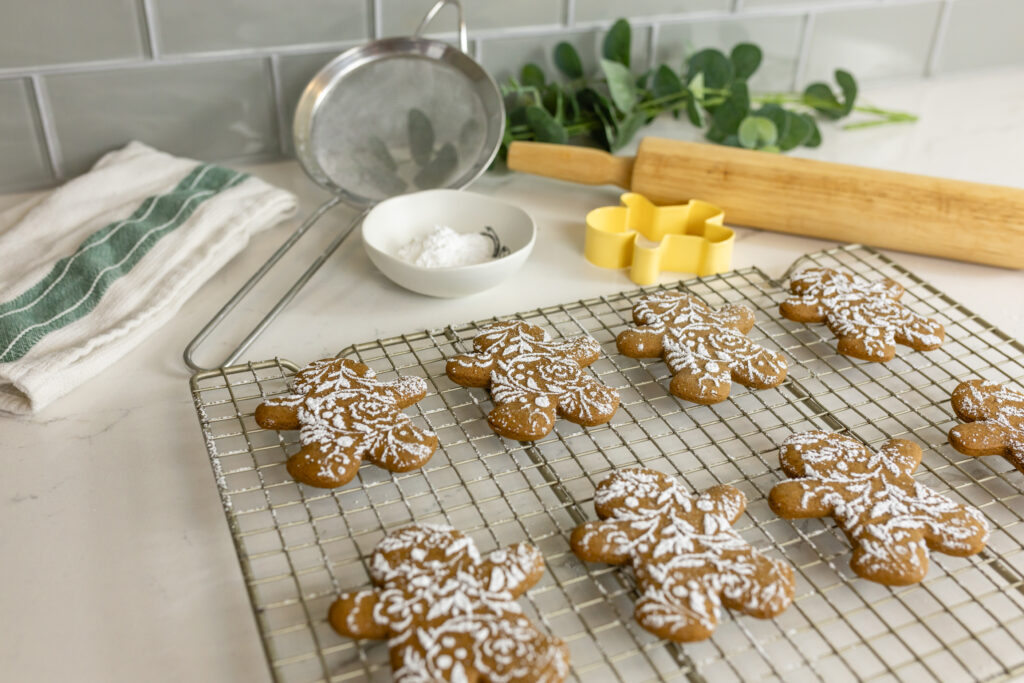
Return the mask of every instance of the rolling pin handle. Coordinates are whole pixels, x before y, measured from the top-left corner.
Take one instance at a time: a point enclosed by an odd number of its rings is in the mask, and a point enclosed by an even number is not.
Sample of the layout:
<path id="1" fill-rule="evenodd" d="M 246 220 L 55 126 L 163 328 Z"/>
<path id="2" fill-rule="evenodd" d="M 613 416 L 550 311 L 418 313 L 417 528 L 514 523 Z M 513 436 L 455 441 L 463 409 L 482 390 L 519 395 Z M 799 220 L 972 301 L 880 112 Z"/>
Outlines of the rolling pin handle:
<path id="1" fill-rule="evenodd" d="M 631 188 L 634 157 L 617 157 L 598 149 L 559 144 L 517 141 L 509 145 L 507 164 L 509 169 L 572 182 L 593 185 L 615 185 L 628 190 Z"/>

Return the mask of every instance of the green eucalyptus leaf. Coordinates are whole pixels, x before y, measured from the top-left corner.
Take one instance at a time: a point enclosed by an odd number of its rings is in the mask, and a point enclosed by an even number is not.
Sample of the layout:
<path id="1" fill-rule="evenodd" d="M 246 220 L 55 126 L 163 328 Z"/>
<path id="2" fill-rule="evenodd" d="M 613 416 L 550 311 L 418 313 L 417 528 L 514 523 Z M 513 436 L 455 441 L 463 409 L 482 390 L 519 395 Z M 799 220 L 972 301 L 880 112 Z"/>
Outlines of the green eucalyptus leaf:
<path id="1" fill-rule="evenodd" d="M 748 88 L 744 81 L 733 81 L 729 87 L 729 95 L 725 102 L 715 108 L 712 114 L 712 124 L 707 136 L 714 141 L 724 140 L 728 136 L 736 133 L 741 122 L 748 114 L 750 109 L 750 104 Z"/>
<path id="2" fill-rule="evenodd" d="M 741 79 L 745 80 L 755 73 L 762 61 L 762 50 L 757 46 L 750 43 L 740 43 L 734 47 L 730 55 L 730 60 L 734 69 L 735 77 Z"/>
<path id="3" fill-rule="evenodd" d="M 812 132 L 812 127 L 810 121 L 810 117 L 806 117 L 802 114 L 784 110 L 785 116 L 785 124 L 780 130 L 779 135 L 778 146 L 781 151 L 787 151 L 803 144 L 808 140 Z"/>
<path id="4" fill-rule="evenodd" d="M 841 105 L 828 85 L 820 82 L 809 84 L 803 94 L 803 103 L 815 109 L 818 113 L 827 118 L 832 119 L 837 119 L 842 117 L 843 104 Z"/>
<path id="5" fill-rule="evenodd" d="M 840 87 L 843 97 L 843 107 L 842 112 L 844 117 L 850 113 L 855 103 L 858 92 L 858 87 L 856 81 L 850 73 L 841 69 L 837 69 L 834 73 L 835 78 Z"/>
<path id="6" fill-rule="evenodd" d="M 680 78 L 666 65 L 661 65 L 654 73 L 651 85 L 651 90 L 654 97 L 659 99 L 681 94 L 685 92 L 685 88 Z"/>
<path id="7" fill-rule="evenodd" d="M 737 135 L 740 145 L 749 149 L 756 149 L 775 145 L 778 138 L 778 131 L 775 123 L 769 118 L 754 115 L 745 117 L 741 122 L 737 131 Z"/>
<path id="8" fill-rule="evenodd" d="M 636 105 L 637 97 L 635 86 L 628 68 L 620 63 L 606 59 L 601 59 L 601 67 L 607 81 L 610 96 L 616 107 L 624 114 L 632 112 Z"/>
<path id="9" fill-rule="evenodd" d="M 703 72 L 699 72 L 691 79 L 689 81 L 687 88 L 691 94 L 698 102 L 704 100 L 705 90 L 705 81 Z"/>
<path id="10" fill-rule="evenodd" d="M 429 189 L 443 186 L 448 180 L 458 164 L 458 157 L 454 146 L 450 143 L 445 143 L 434 158 L 419 171 L 414 178 L 414 184 L 421 189 Z"/>
<path id="11" fill-rule="evenodd" d="M 614 23 L 605 36 L 602 47 L 602 54 L 603 58 L 620 64 L 628 68 L 630 63 L 631 29 L 627 20 L 620 18 Z"/>
<path id="12" fill-rule="evenodd" d="M 700 107 L 695 99 L 692 97 L 686 101 L 686 113 L 691 123 L 696 127 L 703 128 L 705 124 L 705 119 L 703 111 Z"/>
<path id="13" fill-rule="evenodd" d="M 508 124 L 505 129 L 507 129 L 513 126 L 519 126 L 527 124 L 526 117 L 526 113 L 527 105 L 520 105 L 511 109 L 507 109 L 508 113 Z"/>
<path id="14" fill-rule="evenodd" d="M 772 153 L 780 153 L 782 150 L 776 145 L 769 145 L 764 147 L 760 148 L 760 151 Z"/>
<path id="15" fill-rule="evenodd" d="M 564 144 L 569 139 L 566 129 L 560 124 L 543 108 L 536 106 L 531 106 L 526 109 L 526 121 L 537 141 Z"/>
<path id="16" fill-rule="evenodd" d="M 638 90 L 645 90 L 647 87 L 647 83 L 653 71 L 649 69 L 635 79 L 635 85 Z"/>
<path id="17" fill-rule="evenodd" d="M 530 87 L 541 88 L 545 87 L 545 78 L 542 68 L 533 63 L 528 63 L 522 67 L 520 75 L 520 80 L 524 86 Z"/>
<path id="18" fill-rule="evenodd" d="M 803 144 L 808 147 L 813 148 L 819 147 L 822 141 L 820 131 L 814 119 L 808 114 L 798 114 L 810 125 L 811 132 Z"/>
<path id="19" fill-rule="evenodd" d="M 691 56 L 688 61 L 687 81 L 691 82 L 698 73 L 704 73 L 704 84 L 706 88 L 715 89 L 725 89 L 734 79 L 735 75 L 732 63 L 722 52 L 716 49 L 704 49 Z"/>
<path id="20" fill-rule="evenodd" d="M 432 158 L 435 142 L 435 134 L 430 120 L 425 113 L 415 107 L 408 111 L 407 122 L 407 127 L 410 150 L 412 156 L 417 165 L 424 167 Z"/>
<path id="21" fill-rule="evenodd" d="M 581 60 L 575 47 L 569 43 L 563 41 L 556 45 L 554 51 L 554 61 L 557 68 L 566 76 L 571 79 L 578 79 L 583 77 L 583 69 Z"/>
<path id="22" fill-rule="evenodd" d="M 616 131 L 615 138 L 610 147 L 610 151 L 614 152 L 619 150 L 628 144 L 639 130 L 646 122 L 646 116 L 640 111 L 634 111 L 619 123 Z"/>

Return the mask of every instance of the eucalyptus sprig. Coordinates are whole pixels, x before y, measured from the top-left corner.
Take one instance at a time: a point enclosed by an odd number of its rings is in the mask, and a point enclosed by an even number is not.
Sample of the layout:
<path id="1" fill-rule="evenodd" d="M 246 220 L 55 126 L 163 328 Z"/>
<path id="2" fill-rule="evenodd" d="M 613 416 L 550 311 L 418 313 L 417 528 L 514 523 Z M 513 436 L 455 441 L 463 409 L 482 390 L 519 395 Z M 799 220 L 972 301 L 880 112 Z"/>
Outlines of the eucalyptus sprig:
<path id="1" fill-rule="evenodd" d="M 532 62 L 523 66 L 518 78 L 513 77 L 501 86 L 508 116 L 501 154 L 504 159 L 509 142 L 519 140 L 564 143 L 589 138 L 611 152 L 626 145 L 642 127 L 664 112 L 686 117 L 694 126 L 706 129 L 706 138 L 714 143 L 781 153 L 799 146 L 816 147 L 822 140 L 815 116 L 838 121 L 856 111 L 871 118 L 844 126 L 848 129 L 917 120 L 915 115 L 857 105 L 858 86 L 851 73 L 835 70 L 836 89 L 823 82 L 812 83 L 801 93 L 749 94 L 748 82 L 762 63 L 762 49 L 751 43 L 736 44 L 728 56 L 717 49 L 704 49 L 688 57 L 679 73 L 664 64 L 636 76 L 630 69 L 631 26 L 624 18 L 615 22 L 603 40 L 600 78 L 587 79 L 577 50 L 565 41 L 554 47 L 554 63 L 566 82 L 548 80 L 542 68 Z"/>

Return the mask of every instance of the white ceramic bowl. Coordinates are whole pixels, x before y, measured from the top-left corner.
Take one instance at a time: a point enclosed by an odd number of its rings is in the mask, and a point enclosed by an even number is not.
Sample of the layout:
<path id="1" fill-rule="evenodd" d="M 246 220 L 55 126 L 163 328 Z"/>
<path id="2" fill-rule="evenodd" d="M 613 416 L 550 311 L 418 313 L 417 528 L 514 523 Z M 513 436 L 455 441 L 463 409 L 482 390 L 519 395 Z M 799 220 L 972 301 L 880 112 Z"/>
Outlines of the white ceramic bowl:
<path id="1" fill-rule="evenodd" d="M 492 288 L 516 272 L 524 264 L 535 243 L 536 227 L 530 215 L 520 208 L 489 197 L 465 191 L 438 189 L 408 194 L 382 201 L 369 212 L 362 224 L 362 240 L 369 258 L 389 279 L 410 290 L 435 297 L 462 297 Z M 431 232 L 436 225 L 447 226 L 460 233 L 478 233 L 488 226 L 493 228 L 502 242 L 511 252 L 508 256 L 474 265 L 440 268 L 420 267 L 399 259 L 395 254 L 410 240 Z"/>

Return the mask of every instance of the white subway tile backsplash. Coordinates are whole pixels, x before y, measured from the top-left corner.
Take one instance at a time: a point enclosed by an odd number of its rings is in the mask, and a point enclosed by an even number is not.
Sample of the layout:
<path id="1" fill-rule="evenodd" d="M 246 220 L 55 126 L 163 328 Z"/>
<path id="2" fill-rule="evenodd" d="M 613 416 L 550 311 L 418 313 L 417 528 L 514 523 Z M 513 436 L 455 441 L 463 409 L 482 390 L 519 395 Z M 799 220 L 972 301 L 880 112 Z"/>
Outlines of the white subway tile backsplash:
<path id="1" fill-rule="evenodd" d="M 787 90 L 792 87 L 799 54 L 800 43 L 804 22 L 803 16 L 746 17 L 668 24 L 659 27 L 657 45 L 654 53 L 656 64 L 668 64 L 677 71 L 681 71 L 686 58 L 701 49 L 714 46 L 727 54 L 735 45 L 742 42 L 753 42 L 762 48 L 764 55 L 762 64 L 749 83 L 754 91 L 774 91 Z"/>
<path id="2" fill-rule="evenodd" d="M 466 23 L 471 33 L 482 30 L 514 27 L 556 25 L 562 23 L 562 3 L 549 0 L 465 0 L 463 4 Z M 380 0 L 382 25 L 380 29 L 380 36 L 403 36 L 412 34 L 436 0 Z M 426 29 L 426 33 L 431 35 L 455 33 L 457 26 L 456 11 L 449 7 L 441 11 Z"/>
<path id="3" fill-rule="evenodd" d="M 682 15 L 700 12 L 726 12 L 731 8 L 733 0 L 632 0 L 626 4 L 619 0 L 575 0 L 575 19 L 577 23 L 598 20 L 612 20 L 622 16 L 639 17 L 658 15 Z"/>
<path id="4" fill-rule="evenodd" d="M 55 182 L 50 155 L 64 178 L 86 169 L 100 154 L 135 137 L 170 151 L 210 159 L 253 158 L 291 152 L 291 119 L 299 94 L 316 71 L 340 51 L 376 36 L 409 35 L 435 0 L 6 0 L 0 14 L 0 190 L 46 185 Z M 524 62 L 536 62 L 555 78 L 551 54 L 556 43 L 566 39 L 577 47 L 588 71 L 596 71 L 604 31 L 614 19 L 625 15 L 633 25 L 632 61 L 637 73 L 653 63 L 668 63 L 678 72 L 688 54 L 710 46 L 727 51 L 740 41 L 760 44 L 766 57 L 751 85 L 756 92 L 787 90 L 814 80 L 831 80 L 834 68 L 848 68 L 860 81 L 941 73 L 962 69 L 1024 63 L 1024 0 L 571 0 L 462 0 L 474 52 L 499 80 L 518 73 Z M 429 27 L 429 35 L 455 35 L 455 12 L 446 7 Z M 32 83 L 37 83 L 47 116 L 39 118 Z"/>
<path id="5" fill-rule="evenodd" d="M 103 154 L 136 139 L 171 153 L 207 160 L 266 157 L 278 153 L 278 134 L 266 59 L 249 58 L 222 62 L 146 66 L 113 70 L 52 75 L 44 79 L 61 148 L 65 172 L 70 176 L 85 171 Z"/>
<path id="6" fill-rule="evenodd" d="M 220 0 L 152 0 L 159 45 L 164 53 L 174 54 L 322 43 L 331 43 L 368 37 L 369 20 L 367 0 Z"/>
<path id="7" fill-rule="evenodd" d="M 819 12 L 815 17 L 811 34 L 804 77 L 807 82 L 821 80 L 832 82 L 834 69 L 840 68 L 852 71 L 860 81 L 924 75 L 935 35 L 942 7 L 941 0 L 911 4 L 884 4 L 874 7 Z"/>
<path id="8" fill-rule="evenodd" d="M 30 89 L 26 78 L 0 80 L 0 191 L 15 191 L 50 183 L 53 178 L 36 124 Z"/>
<path id="9" fill-rule="evenodd" d="M 1024 3 L 1020 0 L 954 0 L 951 7 L 951 14 L 937 60 L 937 71 L 947 71 L 1012 64 L 1024 64 Z"/>
<path id="10" fill-rule="evenodd" d="M 518 77 L 521 66 L 528 62 L 534 62 L 542 68 L 549 79 L 561 77 L 554 64 L 553 57 L 554 48 L 560 42 L 570 42 L 577 50 L 586 73 L 593 73 L 598 69 L 604 30 L 572 30 L 550 33 L 540 36 L 520 36 L 509 38 L 498 38 L 482 41 L 481 50 L 481 63 L 500 82 L 513 75 Z M 646 69 L 648 49 L 647 31 L 634 30 L 631 45 L 631 61 L 637 70 Z"/>
<path id="11" fill-rule="evenodd" d="M 143 46 L 137 0 L 4 0 L 0 13 L 0 69 L 27 67 L 90 61 L 139 59 L 143 57 Z"/>

